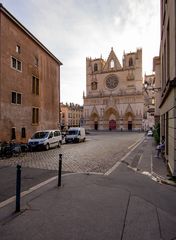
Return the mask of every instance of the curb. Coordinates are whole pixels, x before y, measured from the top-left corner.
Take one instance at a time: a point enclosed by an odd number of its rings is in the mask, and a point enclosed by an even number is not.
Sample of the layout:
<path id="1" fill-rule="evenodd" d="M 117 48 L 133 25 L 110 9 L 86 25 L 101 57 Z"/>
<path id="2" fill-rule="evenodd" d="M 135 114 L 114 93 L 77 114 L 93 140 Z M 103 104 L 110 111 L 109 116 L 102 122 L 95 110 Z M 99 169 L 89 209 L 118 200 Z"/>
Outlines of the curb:
<path id="1" fill-rule="evenodd" d="M 157 181 L 162 183 L 165 184 L 170 185 L 176 187 L 176 183 L 170 180 L 166 179 L 160 175 L 154 172 L 152 172 L 152 176 L 157 179 Z"/>

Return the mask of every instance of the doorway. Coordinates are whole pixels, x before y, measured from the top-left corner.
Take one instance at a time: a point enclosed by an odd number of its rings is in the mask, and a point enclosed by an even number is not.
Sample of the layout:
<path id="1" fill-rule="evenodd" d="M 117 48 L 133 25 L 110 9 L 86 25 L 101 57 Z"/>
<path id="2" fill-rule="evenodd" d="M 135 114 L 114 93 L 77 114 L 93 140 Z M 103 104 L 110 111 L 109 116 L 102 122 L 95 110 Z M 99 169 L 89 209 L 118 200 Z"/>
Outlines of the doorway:
<path id="1" fill-rule="evenodd" d="M 98 122 L 96 120 L 94 123 L 94 129 L 97 130 L 98 130 Z"/>
<path id="2" fill-rule="evenodd" d="M 112 119 L 112 120 L 109 121 L 109 130 L 113 130 L 116 129 L 116 121 Z"/>
<path id="3" fill-rule="evenodd" d="M 128 131 L 132 131 L 132 121 L 128 121 Z"/>

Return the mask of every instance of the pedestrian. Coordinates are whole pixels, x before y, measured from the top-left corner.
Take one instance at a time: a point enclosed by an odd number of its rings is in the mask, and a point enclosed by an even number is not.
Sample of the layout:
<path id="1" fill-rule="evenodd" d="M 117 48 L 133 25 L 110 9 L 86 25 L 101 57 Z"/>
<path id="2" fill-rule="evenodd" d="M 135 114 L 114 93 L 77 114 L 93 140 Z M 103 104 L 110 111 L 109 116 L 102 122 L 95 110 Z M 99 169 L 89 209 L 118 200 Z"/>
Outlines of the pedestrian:
<path id="1" fill-rule="evenodd" d="M 161 152 L 163 152 L 165 149 L 165 138 L 166 137 L 162 136 L 162 139 L 160 144 L 159 145 L 158 144 L 156 148 L 157 150 L 157 156 L 155 157 L 159 157 Z"/>

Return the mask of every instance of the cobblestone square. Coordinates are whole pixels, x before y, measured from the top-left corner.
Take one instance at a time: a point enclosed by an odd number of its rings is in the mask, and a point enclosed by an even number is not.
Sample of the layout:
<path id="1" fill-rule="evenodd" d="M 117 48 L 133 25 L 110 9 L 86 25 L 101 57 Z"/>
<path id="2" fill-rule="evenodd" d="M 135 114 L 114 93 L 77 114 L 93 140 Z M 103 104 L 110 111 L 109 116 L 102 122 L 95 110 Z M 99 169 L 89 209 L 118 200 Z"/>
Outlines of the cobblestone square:
<path id="1" fill-rule="evenodd" d="M 143 137 L 145 133 L 131 132 L 92 132 L 86 136 L 86 140 L 84 143 L 70 144 L 64 144 L 59 148 L 51 149 L 47 151 L 29 152 L 19 157 L 15 157 L 7 159 L 0 159 L 0 167 L 5 166 L 15 166 L 19 164 L 23 167 L 37 168 L 41 169 L 56 170 L 58 169 L 59 158 L 59 154 L 62 153 L 62 171 L 79 173 L 84 172 L 89 172 L 104 173 L 107 171 L 129 151 L 131 147 Z"/>

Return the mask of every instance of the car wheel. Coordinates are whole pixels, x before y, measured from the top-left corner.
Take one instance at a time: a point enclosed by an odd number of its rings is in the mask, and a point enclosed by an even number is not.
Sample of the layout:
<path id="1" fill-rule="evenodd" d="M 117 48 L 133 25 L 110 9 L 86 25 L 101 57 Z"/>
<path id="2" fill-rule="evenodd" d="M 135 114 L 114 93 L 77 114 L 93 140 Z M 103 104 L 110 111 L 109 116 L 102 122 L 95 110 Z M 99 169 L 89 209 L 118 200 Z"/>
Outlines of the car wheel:
<path id="1" fill-rule="evenodd" d="M 61 146 L 61 142 L 59 140 L 58 144 L 58 148 L 62 147 Z"/>
<path id="2" fill-rule="evenodd" d="M 48 143 L 47 143 L 45 147 L 45 150 L 49 150 L 50 147 Z"/>

